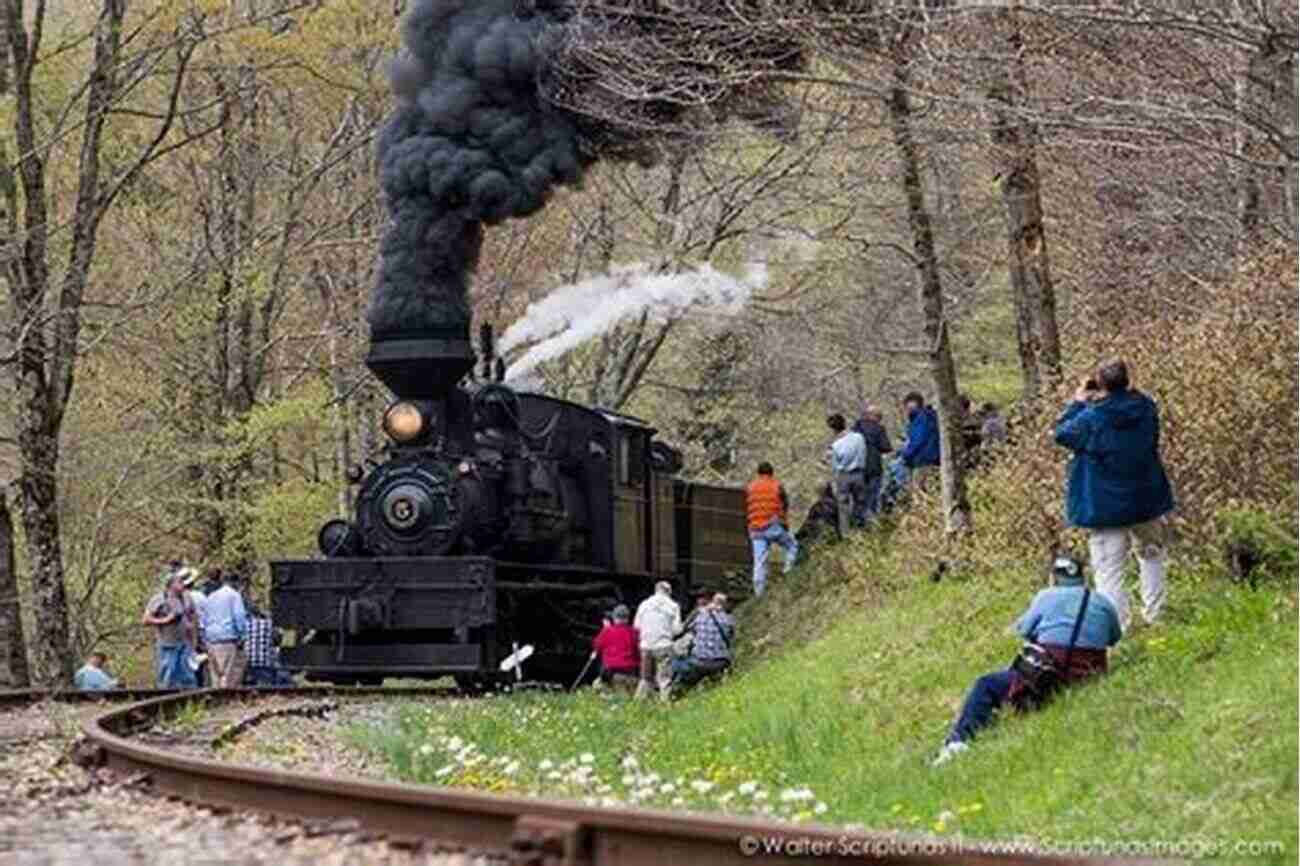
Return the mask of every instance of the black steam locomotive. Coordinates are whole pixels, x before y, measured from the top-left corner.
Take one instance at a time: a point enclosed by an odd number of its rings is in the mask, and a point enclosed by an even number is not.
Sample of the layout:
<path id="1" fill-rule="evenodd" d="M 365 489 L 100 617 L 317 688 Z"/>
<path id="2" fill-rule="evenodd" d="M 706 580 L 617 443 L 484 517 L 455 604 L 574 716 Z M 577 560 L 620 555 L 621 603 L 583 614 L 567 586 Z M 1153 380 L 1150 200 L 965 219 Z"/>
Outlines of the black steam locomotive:
<path id="1" fill-rule="evenodd" d="M 328 521 L 318 535 L 323 558 L 271 562 L 271 608 L 277 625 L 295 632 L 295 644 L 281 649 L 282 663 L 314 680 L 372 684 L 389 677 L 433 678 L 450 674 L 466 687 L 486 684 L 500 676 L 499 665 L 521 646 L 535 648 L 525 667 L 529 679 L 565 680 L 582 668 L 603 613 L 620 601 L 633 606 L 652 591 L 656 579 L 671 579 L 681 594 L 721 586 L 728 574 L 747 570 L 750 556 L 745 527 L 743 490 L 676 479 L 680 463 L 674 450 L 653 439 L 655 430 L 634 418 L 536 394 L 518 392 L 502 383 L 502 362 L 493 365 L 490 329 L 484 328 L 481 377 L 461 383 L 475 363 L 466 338 L 427 336 L 373 343 L 366 364 L 399 398 L 386 411 L 382 425 L 391 442 L 383 462 L 352 474 L 359 487 L 354 521 Z"/>

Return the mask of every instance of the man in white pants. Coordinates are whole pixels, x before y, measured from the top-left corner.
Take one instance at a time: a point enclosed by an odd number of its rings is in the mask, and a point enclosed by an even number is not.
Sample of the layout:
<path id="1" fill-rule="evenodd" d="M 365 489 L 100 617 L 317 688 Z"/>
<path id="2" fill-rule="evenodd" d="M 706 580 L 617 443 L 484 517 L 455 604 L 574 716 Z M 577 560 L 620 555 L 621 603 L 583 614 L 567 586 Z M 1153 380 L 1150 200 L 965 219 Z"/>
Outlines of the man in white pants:
<path id="1" fill-rule="evenodd" d="M 634 625 L 640 636 L 641 663 L 640 680 L 636 693 L 636 698 L 644 698 L 650 694 L 652 681 L 657 688 L 662 701 L 669 701 L 672 678 L 673 638 L 683 628 L 679 605 L 672 600 L 670 583 L 659 581 L 655 587 L 655 592 L 640 604 L 635 614 Z"/>
<path id="2" fill-rule="evenodd" d="M 1068 473 L 1066 512 L 1072 525 L 1090 529 L 1089 550 L 1097 588 L 1114 602 L 1124 632 L 1132 622 L 1123 573 L 1135 539 L 1139 565 L 1143 619 L 1149 624 L 1158 620 L 1166 601 L 1167 530 L 1165 516 L 1175 507 L 1171 486 L 1159 456 L 1159 422 L 1157 406 L 1150 398 L 1130 388 L 1126 363 L 1117 359 L 1100 364 L 1094 377 L 1085 379 L 1058 420 L 1054 440 L 1074 452 Z"/>

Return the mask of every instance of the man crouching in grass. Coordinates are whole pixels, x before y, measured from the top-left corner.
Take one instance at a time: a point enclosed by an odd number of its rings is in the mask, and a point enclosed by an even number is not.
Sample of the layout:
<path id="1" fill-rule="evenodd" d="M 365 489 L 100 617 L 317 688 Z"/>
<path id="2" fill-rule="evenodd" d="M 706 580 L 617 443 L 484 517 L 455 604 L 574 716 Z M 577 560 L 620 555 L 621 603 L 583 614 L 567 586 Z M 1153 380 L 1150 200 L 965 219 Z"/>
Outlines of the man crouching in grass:
<path id="1" fill-rule="evenodd" d="M 1055 585 L 1038 593 L 1029 607 L 1012 628 L 1028 642 L 1010 668 L 980 676 L 971 689 L 941 751 L 932 764 L 937 767 L 966 749 L 978 731 L 992 723 L 994 711 L 1009 701 L 1018 710 L 1034 709 L 1046 702 L 1057 689 L 1075 684 L 1107 670 L 1107 648 L 1118 642 L 1122 632 L 1115 606 L 1107 596 L 1092 592 L 1086 585 L 1082 564 L 1070 555 L 1056 555 L 1050 572 Z"/>
<path id="2" fill-rule="evenodd" d="M 733 656 L 733 642 L 735 638 L 735 620 L 726 610 L 727 596 L 718 592 L 712 598 L 709 604 L 698 612 L 690 659 L 675 685 L 683 691 L 697 684 L 705 679 L 718 676 L 730 668 Z"/>

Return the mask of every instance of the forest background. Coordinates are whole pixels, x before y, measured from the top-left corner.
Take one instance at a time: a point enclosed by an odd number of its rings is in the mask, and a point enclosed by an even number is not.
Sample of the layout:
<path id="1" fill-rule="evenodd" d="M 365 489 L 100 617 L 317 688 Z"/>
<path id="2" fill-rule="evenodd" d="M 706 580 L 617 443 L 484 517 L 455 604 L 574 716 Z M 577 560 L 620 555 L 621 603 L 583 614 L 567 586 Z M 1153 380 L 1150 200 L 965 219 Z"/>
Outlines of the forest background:
<path id="1" fill-rule="evenodd" d="M 652 161 L 600 163 L 536 217 L 492 228 L 471 291 L 475 317 L 503 329 L 556 287 L 637 264 L 656 274 L 685 274 L 706 265 L 737 275 L 762 264 L 767 278 L 740 313 L 693 305 L 647 308 L 536 371 L 547 393 L 644 416 L 685 453 L 689 477 L 742 482 L 760 458 L 774 461 L 801 511 L 825 476 L 826 414 L 880 402 L 896 434 L 900 395 L 916 387 L 942 407 L 948 472 L 922 507 L 936 514 L 934 556 L 961 563 L 992 549 L 1027 557 L 1060 536 L 1061 457 L 1041 441 L 1060 400 L 1097 357 L 1119 353 L 1133 360 L 1136 384 L 1161 401 L 1184 538 L 1210 546 L 1225 543 L 1224 514 L 1261 514 L 1294 530 L 1296 505 L 1297 8 L 1273 0 L 1141 3 L 673 3 L 678 35 L 753 33 L 801 44 L 810 60 L 803 69 L 709 69 L 651 62 L 682 45 L 591 40 L 578 48 L 613 64 L 641 57 L 622 98 L 684 93 L 698 118 L 711 112 L 711 79 L 747 75 L 764 91 L 763 112 L 654 132 Z M 348 468 L 379 456 L 385 391 L 364 369 L 364 311 L 385 216 L 373 173 L 373 140 L 391 106 L 384 65 L 397 49 L 402 0 L 97 0 L 90 4 L 0 0 L 0 386 L 0 684 L 67 679 L 84 651 L 107 648 L 130 679 L 148 681 L 150 637 L 137 621 L 166 558 L 247 570 L 264 587 L 267 559 L 312 554 L 322 520 L 350 511 Z M 1000 404 L 1015 420 L 1016 472 L 992 473 L 996 483 L 1017 488 L 1025 509 L 997 525 L 971 522 L 985 480 L 963 477 L 955 407 L 958 393 Z M 577 0 L 570 5 L 609 17 L 645 15 L 656 3 Z"/>

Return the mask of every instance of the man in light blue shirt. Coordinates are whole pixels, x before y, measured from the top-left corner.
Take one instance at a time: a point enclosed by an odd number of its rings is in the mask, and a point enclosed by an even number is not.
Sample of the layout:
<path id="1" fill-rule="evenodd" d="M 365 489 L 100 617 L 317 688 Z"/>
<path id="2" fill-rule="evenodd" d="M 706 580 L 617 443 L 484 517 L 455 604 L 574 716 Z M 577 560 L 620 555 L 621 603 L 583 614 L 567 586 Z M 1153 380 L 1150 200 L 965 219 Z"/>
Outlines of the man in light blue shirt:
<path id="1" fill-rule="evenodd" d="M 204 600 L 201 615 L 205 642 L 212 669 L 212 686 L 224 688 L 239 688 L 247 661 L 241 645 L 248 632 L 248 616 L 240 590 L 243 578 L 235 572 L 227 572 L 223 578 L 223 586 Z"/>
<path id="2" fill-rule="evenodd" d="M 847 536 L 850 525 L 859 525 L 852 517 L 864 513 L 866 490 L 865 480 L 866 440 L 857 430 L 848 429 L 844 415 L 836 413 L 827 418 L 827 426 L 838 436 L 827 450 L 832 472 L 832 482 L 837 502 L 838 524 L 841 537 Z"/>
<path id="3" fill-rule="evenodd" d="M 1063 685 L 1070 686 L 1107 672 L 1107 649 L 1116 644 L 1122 635 L 1116 607 L 1105 594 L 1088 590 L 1082 563 L 1072 556 L 1061 554 L 1054 558 L 1052 565 L 1053 586 L 1038 593 L 1012 628 L 1018 636 L 1038 646 L 1048 656 Z M 1008 702 L 1019 709 L 1034 709 L 1050 696 L 1037 696 L 1016 665 L 979 677 L 967 695 L 962 708 L 934 765 L 941 765 L 968 748 L 968 742 L 993 721 L 995 711 Z"/>
<path id="4" fill-rule="evenodd" d="M 86 662 L 76 673 L 74 677 L 74 685 L 76 689 L 94 691 L 116 689 L 120 684 L 117 680 L 108 676 L 103 669 L 107 662 L 107 655 L 102 652 L 92 652 L 88 657 Z"/>

